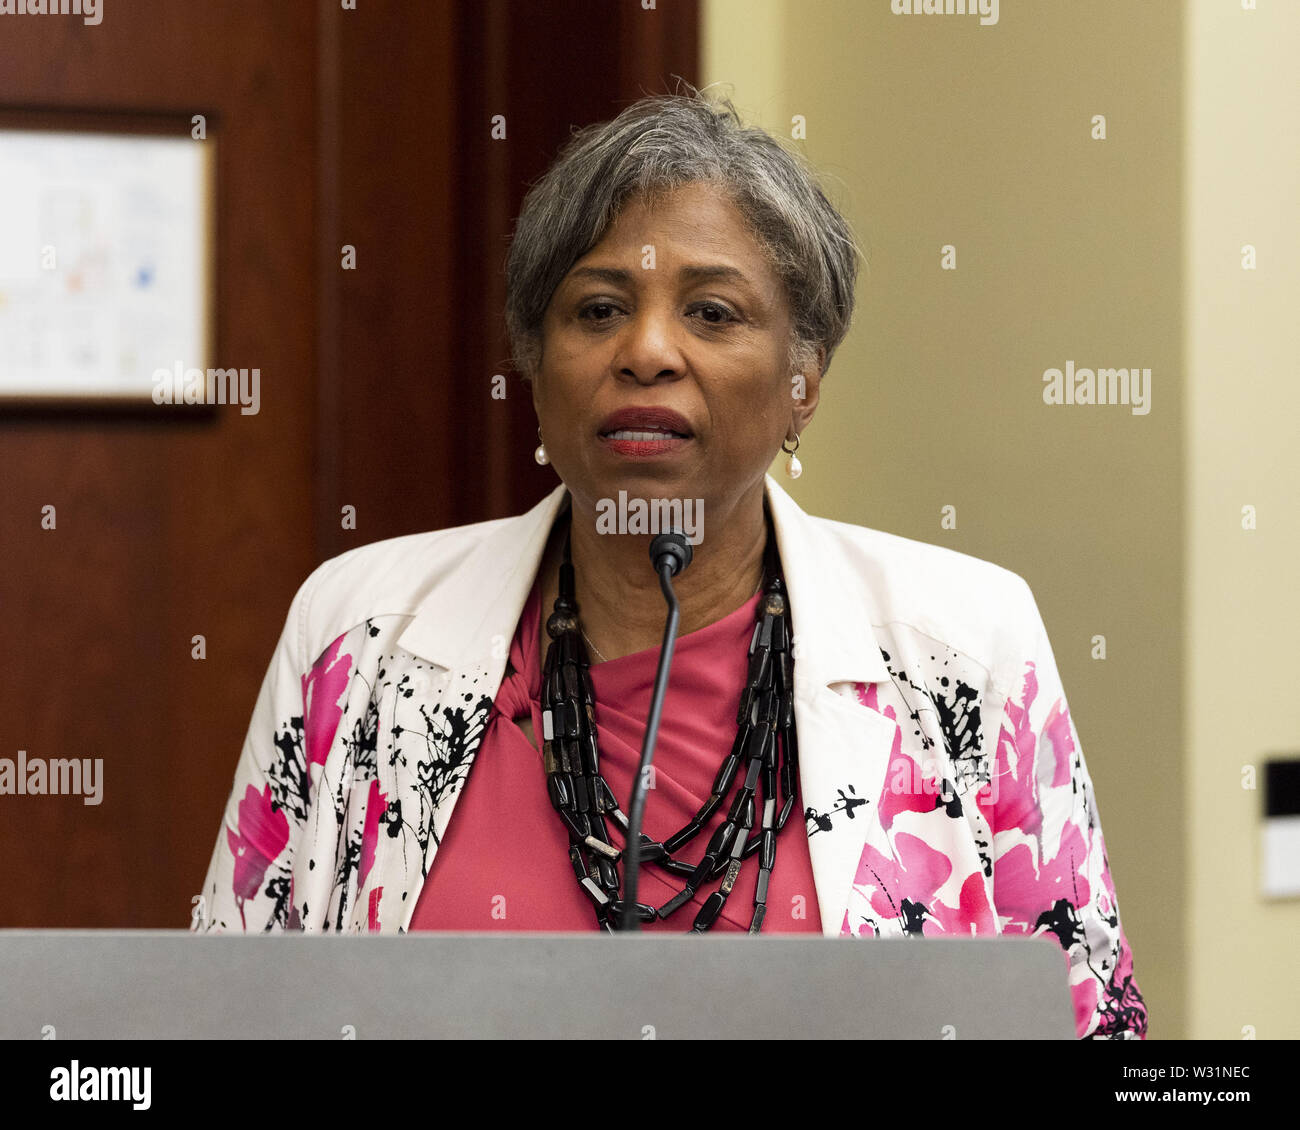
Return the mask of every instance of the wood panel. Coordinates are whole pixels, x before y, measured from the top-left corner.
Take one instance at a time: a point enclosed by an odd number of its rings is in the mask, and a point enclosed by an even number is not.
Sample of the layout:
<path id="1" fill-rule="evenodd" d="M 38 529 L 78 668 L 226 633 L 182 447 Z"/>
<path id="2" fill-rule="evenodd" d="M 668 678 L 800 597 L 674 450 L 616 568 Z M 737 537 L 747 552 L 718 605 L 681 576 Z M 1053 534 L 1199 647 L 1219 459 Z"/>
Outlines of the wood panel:
<path id="1" fill-rule="evenodd" d="M 173 410 L 0 413 L 0 450 L 7 478 L 0 494 L 0 757 L 104 759 L 104 803 L 87 807 L 76 797 L 0 797 L 0 927 L 185 926 L 213 845 L 254 700 L 295 589 L 320 560 L 377 538 L 522 512 L 554 484 L 553 472 L 532 462 L 536 425 L 527 391 L 508 368 L 502 311 L 506 242 L 524 192 L 575 126 L 610 116 L 642 92 L 669 90 L 670 75 L 696 76 L 697 0 L 551 2 L 368 0 L 350 12 L 333 0 L 271 5 L 255 0 L 183 5 L 164 0 L 108 6 L 100 26 L 69 18 L 7 19 L 0 43 L 0 114 L 58 110 L 173 119 L 186 131 L 192 113 L 208 114 L 217 154 L 216 364 L 261 369 L 261 413 L 244 417 L 235 405 L 189 415 Z M 490 398 L 492 374 L 510 375 L 506 402 Z M 490 118 L 507 115 L 507 141 L 490 139 Z M 57 506 L 57 529 L 39 528 L 43 505 Z M 357 270 L 342 270 L 341 245 L 355 246 Z M 191 659 L 191 637 L 206 637 L 207 659 Z M 342 528 L 342 506 L 356 507 L 357 529 Z"/>
<path id="2" fill-rule="evenodd" d="M 186 136 L 192 113 L 209 114 L 217 156 L 217 364 L 261 369 L 261 409 L 254 417 L 228 405 L 195 417 L 167 407 L 106 417 L 99 413 L 0 415 L 0 438 L 7 482 L 0 496 L 0 655 L 0 757 L 103 758 L 103 803 L 85 806 L 78 797 L 0 797 L 1 925 L 16 926 L 173 926 L 187 923 L 260 680 L 296 584 L 313 565 L 311 482 L 314 339 L 314 14 L 311 6 L 251 3 L 176 5 L 165 0 L 136 0 L 107 9 L 98 27 L 65 17 L 6 17 L 0 44 L 0 105 L 11 111 L 36 106 L 173 116 Z M 57 506 L 57 529 L 40 529 L 41 506 Z M 207 659 L 191 659 L 191 636 L 206 636 Z"/>
<path id="3" fill-rule="evenodd" d="M 428 23 L 411 23 L 407 7 L 375 0 L 342 43 L 339 158 L 342 228 L 366 240 L 366 267 L 346 276 L 339 315 L 342 382 L 336 426 L 326 434 L 341 453 L 338 496 L 320 498 L 330 552 L 384 537 L 519 513 L 555 486 L 554 472 L 533 462 L 537 426 L 528 390 L 510 369 L 503 317 L 505 259 L 510 231 L 528 185 L 542 173 L 574 127 L 610 117 L 642 94 L 673 89 L 673 74 L 697 82 L 699 0 L 661 0 L 649 11 L 636 0 L 578 0 L 542 5 L 493 0 L 459 5 Z M 339 530 L 339 507 L 356 498 L 370 506 L 355 532 Z M 508 377 L 505 401 L 491 398 L 492 380 L 497 373 Z M 493 116 L 506 118 L 506 139 L 491 138 Z M 450 235 L 439 235 L 438 218 L 453 216 Z"/>

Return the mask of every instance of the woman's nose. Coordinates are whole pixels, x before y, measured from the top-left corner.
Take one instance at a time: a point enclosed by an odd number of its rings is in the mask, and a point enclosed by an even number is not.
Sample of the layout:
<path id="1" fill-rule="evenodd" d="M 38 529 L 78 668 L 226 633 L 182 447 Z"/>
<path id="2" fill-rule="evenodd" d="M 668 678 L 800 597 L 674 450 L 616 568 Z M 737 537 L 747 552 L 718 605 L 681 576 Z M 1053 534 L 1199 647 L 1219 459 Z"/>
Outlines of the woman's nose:
<path id="1" fill-rule="evenodd" d="M 643 384 L 650 384 L 662 379 L 679 376 L 683 370 L 683 359 L 677 337 L 680 330 L 671 311 L 643 307 L 630 318 L 622 330 L 614 363 L 621 375 L 632 378 Z"/>

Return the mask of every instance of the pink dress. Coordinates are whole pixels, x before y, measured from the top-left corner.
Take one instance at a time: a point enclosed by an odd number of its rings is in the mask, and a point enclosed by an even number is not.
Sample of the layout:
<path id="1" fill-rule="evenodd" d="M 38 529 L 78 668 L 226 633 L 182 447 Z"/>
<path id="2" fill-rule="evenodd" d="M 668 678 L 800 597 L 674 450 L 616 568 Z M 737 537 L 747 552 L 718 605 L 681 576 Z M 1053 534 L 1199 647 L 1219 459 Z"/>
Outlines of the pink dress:
<path id="1" fill-rule="evenodd" d="M 548 798 L 541 756 L 514 720 L 531 714 L 533 734 L 541 735 L 539 648 L 540 590 L 534 585 L 510 648 L 511 668 L 498 690 L 485 737 L 424 884 L 410 924 L 410 930 L 596 931 L 595 907 L 577 884 L 568 856 L 568 833 Z M 685 825 L 707 798 L 717 772 L 736 736 L 735 716 L 747 669 L 747 654 L 760 595 L 756 595 L 733 613 L 677 640 L 653 764 L 654 786 L 647 795 L 643 831 L 659 843 Z M 591 666 L 601 771 L 626 813 L 658 661 L 658 647 Z M 800 796 L 779 836 L 770 887 L 762 933 L 822 933 Z M 734 888 L 710 932 L 746 931 L 752 916 L 759 861 L 757 853 L 745 860 Z M 682 889 L 686 880 L 646 863 L 640 873 L 638 901 L 660 907 Z M 668 919 L 642 925 L 646 931 L 688 932 L 701 905 L 722 880 L 714 877 Z M 698 836 L 677 853 L 676 858 L 698 863 L 714 829 L 725 820 L 729 796 Z M 619 828 L 607 820 L 615 846 L 624 846 Z"/>

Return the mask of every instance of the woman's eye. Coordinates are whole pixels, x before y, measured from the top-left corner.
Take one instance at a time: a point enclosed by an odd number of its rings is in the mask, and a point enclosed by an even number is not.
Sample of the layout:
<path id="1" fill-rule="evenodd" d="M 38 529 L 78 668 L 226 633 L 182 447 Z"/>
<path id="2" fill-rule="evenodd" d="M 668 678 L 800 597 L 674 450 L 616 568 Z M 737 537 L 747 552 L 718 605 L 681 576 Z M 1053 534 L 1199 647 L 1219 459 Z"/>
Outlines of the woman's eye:
<path id="1" fill-rule="evenodd" d="M 687 311 L 688 316 L 695 316 L 710 325 L 721 325 L 738 320 L 728 307 L 716 302 L 706 302 L 698 304 Z M 609 321 L 619 313 L 619 309 L 614 303 L 603 301 L 586 303 L 579 310 L 580 319 L 595 322 Z"/>
<path id="2" fill-rule="evenodd" d="M 710 324 L 723 324 L 734 319 L 732 313 L 728 308 L 717 303 L 701 303 L 694 309 L 700 313 L 702 320 Z"/>

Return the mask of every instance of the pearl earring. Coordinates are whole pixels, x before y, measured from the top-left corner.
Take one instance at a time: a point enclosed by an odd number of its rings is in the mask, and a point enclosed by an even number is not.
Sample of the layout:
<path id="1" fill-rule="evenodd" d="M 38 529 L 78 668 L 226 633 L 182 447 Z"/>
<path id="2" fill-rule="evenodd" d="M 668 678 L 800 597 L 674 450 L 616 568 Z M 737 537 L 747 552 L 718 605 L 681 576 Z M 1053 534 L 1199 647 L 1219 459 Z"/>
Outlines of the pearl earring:
<path id="1" fill-rule="evenodd" d="M 794 447 L 788 449 L 784 440 L 780 448 L 788 455 L 786 470 L 787 476 L 792 479 L 796 479 L 802 474 L 802 466 L 795 453 L 799 447 L 800 441 L 797 433 L 794 439 Z"/>
<path id="2" fill-rule="evenodd" d="M 547 465 L 550 461 L 543 442 L 539 442 L 534 455 L 536 462 L 540 465 Z M 540 425 L 538 431 L 538 435 L 539 441 L 541 440 Z"/>

